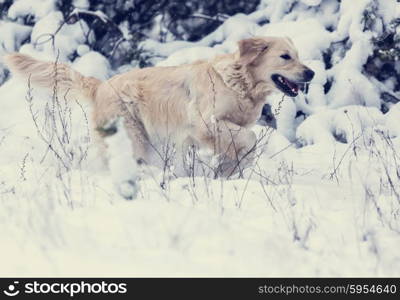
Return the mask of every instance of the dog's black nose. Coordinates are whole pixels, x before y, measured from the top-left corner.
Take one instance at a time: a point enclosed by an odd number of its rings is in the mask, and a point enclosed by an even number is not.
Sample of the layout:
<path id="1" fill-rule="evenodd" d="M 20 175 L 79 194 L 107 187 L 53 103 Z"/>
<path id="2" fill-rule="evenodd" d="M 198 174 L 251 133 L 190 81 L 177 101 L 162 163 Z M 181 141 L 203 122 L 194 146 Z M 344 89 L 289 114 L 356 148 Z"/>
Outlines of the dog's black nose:
<path id="1" fill-rule="evenodd" d="M 315 74 L 315 72 L 310 69 L 306 69 L 303 73 L 304 80 L 307 81 L 311 81 L 313 78 Z"/>

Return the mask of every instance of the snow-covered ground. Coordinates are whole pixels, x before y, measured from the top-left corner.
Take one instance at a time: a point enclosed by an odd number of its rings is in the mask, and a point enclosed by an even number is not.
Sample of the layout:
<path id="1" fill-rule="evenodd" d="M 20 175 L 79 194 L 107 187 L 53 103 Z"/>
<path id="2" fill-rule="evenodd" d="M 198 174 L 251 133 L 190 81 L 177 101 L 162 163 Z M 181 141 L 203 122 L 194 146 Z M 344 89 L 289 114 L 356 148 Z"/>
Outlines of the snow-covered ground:
<path id="1" fill-rule="evenodd" d="M 293 100 L 278 94 L 268 99 L 277 118 L 277 129 L 258 126 L 254 129 L 260 138 L 259 156 L 254 167 L 246 171 L 244 179 L 226 180 L 201 177 L 167 177 L 155 169 L 145 170 L 134 188 L 138 188 L 136 199 L 130 202 L 120 196 L 115 186 L 115 175 L 106 169 L 96 150 L 89 126 L 90 105 L 79 100 L 67 103 L 16 78 L 8 79 L 0 88 L 0 276 L 400 276 L 400 122 L 400 104 L 393 104 L 385 115 L 381 112 L 379 94 L 382 89 L 390 89 L 390 82 L 378 83 L 366 76 L 361 70 L 372 50 L 371 37 L 382 29 L 377 26 L 375 31 L 364 31 L 362 14 L 374 1 L 368 0 L 301 0 L 270 1 L 262 0 L 258 10 L 250 15 L 237 15 L 228 19 L 215 31 L 197 43 L 173 42 L 161 45 L 154 40 L 146 40 L 142 47 L 163 58 L 153 61 L 159 65 L 176 65 L 236 50 L 236 41 L 254 35 L 279 35 L 293 38 L 301 57 L 317 74 L 306 96 L 302 95 Z M 63 17 L 56 9 L 54 0 L 20 0 L 15 2 L 8 12 L 10 19 L 32 14 L 38 20 L 33 28 L 16 22 L 0 21 L 0 54 L 16 50 L 44 59 L 55 59 L 58 52 L 60 61 L 69 61 L 71 53 L 78 52 L 78 57 L 72 63 L 73 67 L 84 74 L 104 79 L 113 74 L 106 58 L 85 46 L 87 27 L 83 22 L 62 26 L 54 39 L 55 52 L 52 43 L 22 43 L 30 36 L 32 41 L 57 30 Z M 400 4 L 394 0 L 385 0 L 377 9 L 386 23 L 400 15 Z M 322 53 L 335 44 L 348 38 L 347 48 L 333 47 L 332 69 L 325 69 Z M 332 89 L 324 95 L 324 84 L 332 79 Z M 305 121 L 295 116 L 300 109 L 308 115 Z M 296 8 L 287 13 L 295 2 Z"/>

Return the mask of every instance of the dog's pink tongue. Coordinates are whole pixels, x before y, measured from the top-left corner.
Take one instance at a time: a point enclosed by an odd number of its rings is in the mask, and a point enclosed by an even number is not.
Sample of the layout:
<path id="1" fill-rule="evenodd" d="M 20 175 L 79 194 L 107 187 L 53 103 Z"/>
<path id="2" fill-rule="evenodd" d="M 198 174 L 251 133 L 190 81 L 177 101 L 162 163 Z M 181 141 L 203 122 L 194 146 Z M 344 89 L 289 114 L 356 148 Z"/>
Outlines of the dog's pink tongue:
<path id="1" fill-rule="evenodd" d="M 285 80 L 284 78 L 286 84 L 293 90 L 296 92 L 298 92 L 298 88 L 297 84 L 291 82 L 285 78 Z"/>

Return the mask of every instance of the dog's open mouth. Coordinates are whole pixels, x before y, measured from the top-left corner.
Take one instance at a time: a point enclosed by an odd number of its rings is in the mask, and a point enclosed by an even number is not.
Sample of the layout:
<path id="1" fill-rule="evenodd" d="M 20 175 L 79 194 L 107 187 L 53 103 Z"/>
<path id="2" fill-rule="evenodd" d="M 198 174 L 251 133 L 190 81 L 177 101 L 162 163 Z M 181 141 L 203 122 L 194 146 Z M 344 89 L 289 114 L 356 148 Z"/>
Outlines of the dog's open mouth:
<path id="1" fill-rule="evenodd" d="M 278 74 L 273 74 L 271 77 L 277 88 L 283 92 L 285 94 L 291 97 L 296 97 L 298 94 L 299 90 L 304 90 L 305 86 L 305 84 L 291 81 L 283 76 Z"/>

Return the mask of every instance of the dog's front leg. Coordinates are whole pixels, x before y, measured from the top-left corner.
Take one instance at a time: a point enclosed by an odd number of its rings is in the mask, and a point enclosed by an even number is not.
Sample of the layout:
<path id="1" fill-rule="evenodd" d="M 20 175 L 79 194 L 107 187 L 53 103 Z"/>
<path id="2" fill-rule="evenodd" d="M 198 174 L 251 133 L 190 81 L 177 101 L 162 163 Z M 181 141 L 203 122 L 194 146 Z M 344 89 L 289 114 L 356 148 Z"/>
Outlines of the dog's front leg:
<path id="1" fill-rule="evenodd" d="M 254 158 L 256 140 L 256 136 L 254 132 L 231 122 L 226 120 L 215 120 L 212 122 L 207 123 L 203 122 L 199 127 L 197 133 L 197 139 L 201 145 L 203 145 L 212 150 L 214 154 L 219 156 L 219 162 L 215 169 L 215 177 L 223 176 L 224 177 L 229 177 L 234 174 L 239 172 L 241 176 L 243 169 L 251 164 Z"/>

